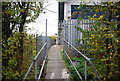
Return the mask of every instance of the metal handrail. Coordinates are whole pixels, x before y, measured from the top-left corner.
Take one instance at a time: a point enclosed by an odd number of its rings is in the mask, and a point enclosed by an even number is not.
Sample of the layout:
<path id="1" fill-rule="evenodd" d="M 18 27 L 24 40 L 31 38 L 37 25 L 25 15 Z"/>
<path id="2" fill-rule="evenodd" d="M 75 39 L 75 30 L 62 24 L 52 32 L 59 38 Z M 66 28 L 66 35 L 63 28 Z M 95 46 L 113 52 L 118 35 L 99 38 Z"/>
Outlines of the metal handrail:
<path id="1" fill-rule="evenodd" d="M 83 81 L 83 80 L 80 74 L 72 61 L 66 51 L 65 52 L 66 56 L 67 56 L 74 68 L 80 79 Z"/>
<path id="2" fill-rule="evenodd" d="M 28 75 L 31 70 L 33 65 L 34 65 L 34 64 L 33 60 L 32 62 L 24 78 L 23 81 L 25 81 L 25 80 L 28 76 Z"/>
<path id="3" fill-rule="evenodd" d="M 45 58 L 42 65 L 38 78 L 38 80 L 36 81 L 39 81 L 41 77 L 44 66 L 46 62 L 47 56 L 49 55 L 46 54 Z"/>
<path id="4" fill-rule="evenodd" d="M 37 59 L 39 55 L 47 44 L 47 42 L 45 42 L 45 43 L 37 54 L 34 59 L 35 61 Z"/>
<path id="5" fill-rule="evenodd" d="M 91 59 L 89 58 L 83 54 L 78 50 L 76 49 L 78 48 L 76 48 L 68 42 L 65 40 L 64 41 L 74 49 L 80 54 L 87 60 L 89 61 Z"/>
<path id="6" fill-rule="evenodd" d="M 89 59 L 86 55 L 82 54 L 79 50 L 76 49 L 78 48 L 76 48 L 71 44 L 65 40 L 63 41 L 68 44 L 70 46 L 75 50 L 83 57 L 89 62 L 93 70 L 97 77 L 99 81 L 101 81 L 101 80 L 96 70 L 95 69 L 95 68 L 90 58 Z"/>
<path id="7" fill-rule="evenodd" d="M 47 44 L 47 43 L 46 41 L 42 47 L 33 60 L 25 76 L 23 80 L 24 81 L 25 81 L 28 76 L 28 74 L 29 74 L 31 70 L 33 65 L 37 66 L 35 65 L 38 57 L 41 53 Z M 36 69 L 36 68 L 35 67 L 35 69 Z M 36 75 L 36 74 L 35 73 L 35 75 Z"/>

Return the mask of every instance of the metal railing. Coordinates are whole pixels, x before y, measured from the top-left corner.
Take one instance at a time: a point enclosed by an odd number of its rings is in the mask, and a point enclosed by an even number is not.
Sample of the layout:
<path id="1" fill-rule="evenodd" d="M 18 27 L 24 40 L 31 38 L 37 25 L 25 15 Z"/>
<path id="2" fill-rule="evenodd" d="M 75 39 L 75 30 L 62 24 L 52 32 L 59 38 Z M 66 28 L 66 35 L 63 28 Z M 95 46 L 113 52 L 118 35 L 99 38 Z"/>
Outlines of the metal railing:
<path id="1" fill-rule="evenodd" d="M 93 71 L 97 77 L 99 81 L 101 81 L 101 80 L 92 62 L 90 58 L 89 58 L 85 55 L 83 54 L 78 50 L 71 44 L 65 40 L 63 41 L 68 44 L 68 45 L 76 51 L 83 57 L 84 57 L 85 60 L 84 68 L 85 80 L 87 80 L 87 62 L 86 61 L 88 61 L 90 65 L 91 66 Z M 76 71 L 76 72 L 81 80 L 83 81 L 83 79 L 78 71 L 74 65 L 74 64 L 65 50 L 64 51 L 65 53 L 68 58 Z"/>
<path id="2" fill-rule="evenodd" d="M 46 41 L 42 47 L 33 60 L 24 78 L 23 81 L 25 81 L 29 74 L 31 70 L 33 65 L 34 65 L 35 70 L 34 73 L 35 71 L 34 75 L 36 75 L 34 77 L 35 81 L 39 81 L 41 77 L 44 66 L 46 62 L 47 56 L 47 52 L 46 55 L 43 61 L 41 69 L 39 75 L 39 77 L 37 77 L 37 61 L 38 57 L 41 53 L 43 50 L 44 49 L 48 48 L 47 47 L 47 43 Z"/>
<path id="3" fill-rule="evenodd" d="M 83 81 L 82 77 L 75 66 L 73 62 L 70 58 L 71 57 L 67 54 L 66 50 L 65 53 L 68 58 L 73 66 L 73 67 L 75 70 L 80 79 Z"/>

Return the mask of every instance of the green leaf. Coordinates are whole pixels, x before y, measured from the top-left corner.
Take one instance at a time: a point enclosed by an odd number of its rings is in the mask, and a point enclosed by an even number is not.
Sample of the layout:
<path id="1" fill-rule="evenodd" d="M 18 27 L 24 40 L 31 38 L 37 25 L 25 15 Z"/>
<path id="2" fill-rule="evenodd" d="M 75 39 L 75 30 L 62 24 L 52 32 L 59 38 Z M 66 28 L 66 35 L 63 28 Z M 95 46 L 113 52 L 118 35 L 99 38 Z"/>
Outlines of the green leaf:
<path id="1" fill-rule="evenodd" d="M 78 20 L 84 20 L 82 18 L 78 18 Z"/>

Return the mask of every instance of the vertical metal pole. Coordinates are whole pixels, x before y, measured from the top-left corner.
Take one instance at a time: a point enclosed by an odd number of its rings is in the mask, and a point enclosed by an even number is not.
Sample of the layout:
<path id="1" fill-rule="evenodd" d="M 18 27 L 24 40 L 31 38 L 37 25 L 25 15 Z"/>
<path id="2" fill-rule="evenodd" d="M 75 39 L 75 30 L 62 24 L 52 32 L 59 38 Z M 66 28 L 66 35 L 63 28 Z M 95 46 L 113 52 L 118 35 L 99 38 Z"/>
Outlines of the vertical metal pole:
<path id="1" fill-rule="evenodd" d="M 35 81 L 37 81 L 37 61 L 36 59 L 34 64 L 35 74 Z M 37 31 L 36 33 L 36 56 L 37 54 Z"/>
<path id="2" fill-rule="evenodd" d="M 67 21 L 65 20 L 64 19 L 65 23 L 65 40 L 69 41 L 68 40 L 68 30 Z M 65 51 L 69 52 L 68 51 L 68 46 L 64 41 L 65 47 Z"/>
<path id="3" fill-rule="evenodd" d="M 36 56 L 38 51 L 37 48 L 37 31 L 36 33 Z"/>
<path id="4" fill-rule="evenodd" d="M 46 41 L 44 42 L 47 42 L 47 18 L 46 21 Z M 46 55 L 47 53 L 47 46 L 46 44 L 45 53 Z M 48 57 L 48 56 L 47 55 L 47 57 Z"/>
<path id="5" fill-rule="evenodd" d="M 37 81 L 37 61 L 35 59 L 35 65 L 34 63 L 35 67 L 35 81 Z"/>
<path id="6" fill-rule="evenodd" d="M 67 34 L 66 30 L 67 30 L 66 20 L 65 19 L 63 23 L 64 25 L 64 40 L 67 40 Z M 66 58 L 65 51 L 67 51 L 68 47 L 67 49 L 67 45 L 64 41 L 64 48 L 63 53 L 64 51 L 64 57 L 63 55 L 65 61 Z"/>
<path id="7" fill-rule="evenodd" d="M 64 36 L 64 40 L 66 40 L 66 31 L 65 33 L 66 29 L 65 20 L 63 20 L 63 26 Z"/>
<path id="8" fill-rule="evenodd" d="M 2 59 L 2 23 L 0 20 L 0 59 Z M 0 81 L 2 81 L 2 61 L 0 61 Z M 0 11 L 2 11 L 2 2 L 0 2 L 1 6 L 0 4 Z M 0 16 L 1 14 L 0 19 L 1 20 L 2 20 L 2 12 L 0 12 Z"/>
<path id="9" fill-rule="evenodd" d="M 84 64 L 84 71 L 85 73 L 84 72 L 85 76 L 85 81 L 87 81 L 87 61 L 85 59 Z"/>
<path id="10" fill-rule="evenodd" d="M 47 18 L 46 20 L 46 43 L 47 41 Z"/>
<path id="11" fill-rule="evenodd" d="M 66 31 L 65 33 L 66 29 L 65 20 L 63 20 L 63 26 L 64 38 L 63 40 L 66 40 Z M 65 46 L 66 46 L 64 41 L 63 46 L 63 59 L 65 59 Z"/>
<path id="12" fill-rule="evenodd" d="M 65 20 L 66 21 L 65 25 L 66 24 L 65 28 L 66 26 L 66 40 L 69 41 L 69 21 Z M 66 50 L 68 54 L 68 49 L 69 45 L 67 43 L 66 46 Z"/>
<path id="13" fill-rule="evenodd" d="M 87 63 L 85 59 L 84 62 L 84 71 L 85 77 L 85 81 L 87 80 Z M 87 24 L 84 24 L 83 29 L 85 30 L 87 28 Z M 84 48 L 86 48 L 86 44 L 84 40 L 83 42 Z M 86 54 L 86 51 L 84 49 L 83 54 Z M 85 19 L 83 23 L 87 23 L 87 19 L 86 21 Z"/>
<path id="14" fill-rule="evenodd" d="M 84 18 L 82 21 L 82 30 L 84 26 Z M 83 37 L 82 38 L 83 34 L 83 32 L 81 35 L 81 40 Z M 83 44 L 83 39 L 81 43 Z"/>
<path id="15" fill-rule="evenodd" d="M 72 20 L 70 20 L 70 30 L 71 28 L 70 33 L 70 39 L 72 45 Z M 72 49 L 72 48 L 71 47 L 71 49 Z"/>
<path id="16" fill-rule="evenodd" d="M 69 21 L 69 30 L 70 28 L 69 33 L 69 42 L 71 45 L 71 18 Z M 69 46 L 69 50 L 67 50 L 71 53 L 69 54 L 72 54 L 72 50 L 71 52 L 72 49 L 71 46 Z"/>

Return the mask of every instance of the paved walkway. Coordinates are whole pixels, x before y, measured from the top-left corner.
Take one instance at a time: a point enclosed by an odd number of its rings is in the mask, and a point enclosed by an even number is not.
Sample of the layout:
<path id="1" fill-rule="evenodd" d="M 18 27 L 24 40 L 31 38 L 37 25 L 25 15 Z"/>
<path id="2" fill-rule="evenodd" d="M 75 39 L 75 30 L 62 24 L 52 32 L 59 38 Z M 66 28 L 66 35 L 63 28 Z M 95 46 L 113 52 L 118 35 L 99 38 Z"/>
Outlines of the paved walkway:
<path id="1" fill-rule="evenodd" d="M 57 45 L 55 45 L 51 47 L 49 52 L 48 55 L 48 61 L 46 75 L 46 79 L 68 79 L 69 77 L 69 75 L 65 66 L 65 64 L 63 60 L 62 59 L 61 54 L 60 56 L 59 46 Z"/>

